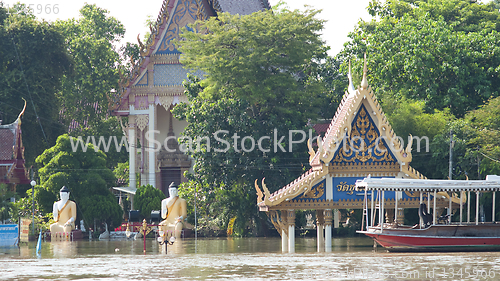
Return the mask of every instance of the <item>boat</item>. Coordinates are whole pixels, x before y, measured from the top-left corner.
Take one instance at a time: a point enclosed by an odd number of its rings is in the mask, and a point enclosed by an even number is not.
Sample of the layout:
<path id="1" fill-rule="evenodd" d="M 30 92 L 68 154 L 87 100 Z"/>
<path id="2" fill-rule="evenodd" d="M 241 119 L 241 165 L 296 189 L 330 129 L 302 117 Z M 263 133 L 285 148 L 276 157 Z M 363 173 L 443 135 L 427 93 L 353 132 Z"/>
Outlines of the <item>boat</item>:
<path id="1" fill-rule="evenodd" d="M 500 176 L 487 175 L 486 180 L 440 180 L 418 179 L 384 178 L 366 178 L 355 183 L 358 191 L 364 191 L 363 217 L 361 230 L 357 232 L 372 238 L 376 243 L 391 252 L 397 252 L 422 251 L 426 252 L 437 251 L 495 251 L 500 250 L 500 223 L 495 221 L 495 196 L 500 187 Z M 411 192 L 420 196 L 420 207 L 418 211 L 421 222 L 413 226 L 402 225 L 396 221 L 392 223 L 385 223 L 384 200 L 385 192 Z M 479 194 L 491 191 L 493 200 L 491 222 L 479 222 Z M 447 197 L 449 201 L 448 212 L 445 216 L 437 217 L 436 201 Z M 476 202 L 475 221 L 470 221 L 470 192 L 476 192 Z M 458 201 L 460 211 L 459 222 L 452 221 L 452 201 Z M 463 221 L 463 207 L 467 202 L 467 222 Z M 371 213 L 368 206 L 371 199 Z M 429 207 L 433 201 L 433 210 Z M 398 203 L 396 194 L 396 209 Z M 427 200 L 427 205 L 424 200 L 425 196 Z M 376 224 L 378 214 L 378 223 Z"/>

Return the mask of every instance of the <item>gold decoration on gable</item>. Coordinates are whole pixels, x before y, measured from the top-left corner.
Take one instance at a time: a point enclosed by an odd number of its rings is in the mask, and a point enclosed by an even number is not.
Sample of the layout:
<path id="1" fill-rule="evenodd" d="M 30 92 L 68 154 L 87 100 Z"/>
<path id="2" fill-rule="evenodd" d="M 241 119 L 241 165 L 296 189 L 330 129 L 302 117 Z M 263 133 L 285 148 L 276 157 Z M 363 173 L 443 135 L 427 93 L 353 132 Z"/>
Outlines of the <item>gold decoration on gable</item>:
<path id="1" fill-rule="evenodd" d="M 381 141 L 380 135 L 374 125 L 370 120 L 365 108 L 361 107 L 354 125 L 351 131 L 351 136 L 344 139 L 342 147 L 339 147 L 338 152 L 332 162 L 345 163 L 354 162 L 357 160 L 364 163 L 370 160 L 374 162 L 394 162 L 396 161 L 389 151 L 388 147 L 385 146 L 383 141 Z"/>
<path id="2" fill-rule="evenodd" d="M 308 192 L 304 193 L 300 198 L 315 199 L 319 198 L 324 195 L 325 190 L 324 185 L 325 187 L 325 183 L 322 183 L 314 187 Z"/>
<path id="3" fill-rule="evenodd" d="M 276 210 L 274 210 L 267 213 L 272 223 L 280 235 L 281 236 L 283 231 L 288 237 L 287 213 L 287 211 L 283 210 L 281 210 L 281 214 Z"/>

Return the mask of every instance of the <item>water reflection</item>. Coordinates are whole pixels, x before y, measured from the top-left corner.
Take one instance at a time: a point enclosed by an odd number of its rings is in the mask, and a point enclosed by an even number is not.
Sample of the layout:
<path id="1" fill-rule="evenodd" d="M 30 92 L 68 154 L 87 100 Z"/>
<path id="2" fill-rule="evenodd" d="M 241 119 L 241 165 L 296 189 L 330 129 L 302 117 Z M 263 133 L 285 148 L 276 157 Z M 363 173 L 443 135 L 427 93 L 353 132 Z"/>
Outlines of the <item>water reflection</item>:
<path id="1" fill-rule="evenodd" d="M 295 254 L 281 253 L 281 240 L 277 238 L 222 238 L 220 239 L 200 239 L 196 242 L 192 239 L 179 240 L 169 247 L 166 254 L 154 240 L 146 240 L 146 254 L 143 253 L 143 241 L 87 241 L 42 243 L 42 259 L 37 259 L 35 255 L 35 244 L 24 245 L 19 248 L 0 248 L 0 278 L 21 280 L 38 279 L 104 279 L 127 280 L 162 279 L 204 279 L 259 280 L 265 279 L 292 280 L 457 280 L 464 279 L 487 280 L 498 280 L 500 273 L 500 252 L 468 253 L 388 253 L 379 248 L 374 252 L 372 240 L 364 238 L 333 239 L 331 253 L 316 253 L 316 239 L 296 238 L 296 250 Z"/>

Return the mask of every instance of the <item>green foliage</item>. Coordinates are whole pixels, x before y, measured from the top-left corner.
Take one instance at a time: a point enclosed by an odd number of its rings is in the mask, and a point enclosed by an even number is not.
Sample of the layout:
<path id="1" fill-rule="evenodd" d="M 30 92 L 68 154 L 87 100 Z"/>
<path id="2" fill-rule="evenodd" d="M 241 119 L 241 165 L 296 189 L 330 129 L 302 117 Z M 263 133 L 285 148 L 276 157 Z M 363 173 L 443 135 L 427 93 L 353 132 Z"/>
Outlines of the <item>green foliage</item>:
<path id="1" fill-rule="evenodd" d="M 277 112 L 296 119 L 302 120 L 317 113 L 318 100 L 314 98 L 324 92 L 324 86 L 318 78 L 319 60 L 326 58 L 326 48 L 320 38 L 319 33 L 323 27 L 323 21 L 314 18 L 320 11 L 308 10 L 303 13 L 296 11 L 277 11 L 273 12 L 268 10 L 254 13 L 246 16 L 232 15 L 224 13 L 203 22 L 198 22 L 190 27 L 198 32 L 188 32 L 184 29 L 183 40 L 178 42 L 182 52 L 181 61 L 187 68 L 204 71 L 205 75 L 202 85 L 205 89 L 200 94 L 202 98 L 215 100 L 222 97 L 244 99 L 252 106 L 254 111 L 269 112 Z"/>
<path id="2" fill-rule="evenodd" d="M 318 74 L 321 78 L 321 80 L 325 85 L 326 89 L 324 93 L 317 98 L 322 101 L 321 102 L 319 113 L 320 117 L 326 119 L 331 119 L 335 113 L 349 84 L 346 69 L 341 69 L 342 61 L 336 58 L 328 57 L 324 63 L 319 64 Z"/>
<path id="3" fill-rule="evenodd" d="M 120 226 L 122 219 L 122 210 L 115 197 L 108 189 L 115 184 L 115 178 L 111 170 L 106 167 L 106 155 L 101 151 L 95 151 L 93 145 L 89 144 L 88 150 L 84 153 L 80 147 L 74 151 L 72 145 L 69 135 L 61 135 L 57 140 L 56 145 L 48 149 L 36 159 L 37 164 L 41 167 L 39 170 L 40 182 L 36 189 L 35 196 L 40 205 L 42 213 L 47 213 L 52 212 L 52 208 L 53 202 L 57 200 L 60 188 L 65 185 L 70 189 L 71 195 L 70 199 L 75 201 L 79 211 L 78 216 L 84 219 L 87 224 L 92 224 L 95 219 L 98 222 L 106 222 L 112 227 Z"/>
<path id="4" fill-rule="evenodd" d="M 58 97 L 64 110 L 63 117 L 67 126 L 72 120 L 77 121 L 79 126 L 78 131 L 88 127 L 96 126 L 107 118 L 107 96 L 114 89 L 118 89 L 119 74 L 118 69 L 120 56 L 113 46 L 124 36 L 125 30 L 122 24 L 116 19 L 107 15 L 107 11 L 94 5 L 86 4 L 80 10 L 80 17 L 76 19 L 70 19 L 63 21 L 57 21 L 55 25 L 65 38 L 68 50 L 74 61 L 74 74 L 66 75 L 62 81 L 63 89 Z"/>
<path id="5" fill-rule="evenodd" d="M 161 210 L 161 201 L 166 198 L 162 191 L 148 184 L 149 185 L 142 186 L 138 188 L 134 197 L 134 208 L 140 211 L 141 215 L 145 218 L 149 218 L 152 210 Z"/>
<path id="6" fill-rule="evenodd" d="M 499 49 L 500 35 L 497 31 L 500 14 L 492 5 L 460 0 L 448 1 L 436 0 L 423 2 L 389 1 L 383 5 L 374 1 L 369 8 L 372 14 L 381 18 L 377 21 L 363 22 L 349 35 L 352 41 L 348 42 L 339 57 L 345 61 L 351 57 L 361 57 L 364 52 L 368 52 L 368 63 L 370 75 L 370 83 L 377 94 L 383 92 L 389 97 L 398 99 L 402 97 L 424 101 L 427 113 L 432 113 L 434 109 L 450 108 L 452 114 L 462 118 L 466 112 L 475 109 L 491 97 L 498 96 L 498 89 L 500 85 L 499 68 L 500 60 Z M 360 71 L 361 65 L 356 62 L 356 69 Z M 476 12 L 485 15 L 484 19 L 478 16 Z"/>
<path id="7" fill-rule="evenodd" d="M 15 209 L 14 204 L 10 202 L 10 198 L 14 196 L 14 192 L 10 192 L 8 185 L 4 184 L 0 184 L 0 221 L 4 221 L 10 218 L 12 213 Z"/>
<path id="8" fill-rule="evenodd" d="M 431 142 L 430 153 L 424 153 L 425 161 L 419 161 L 419 154 L 414 153 L 414 159 L 413 166 L 430 178 L 446 178 L 448 174 L 449 149 L 450 145 L 450 130 L 452 130 L 454 143 L 453 150 L 453 179 L 464 179 L 467 177 L 471 179 L 484 179 L 487 174 L 500 174 L 500 168 L 499 162 L 500 156 L 500 121 L 500 98 L 494 98 L 487 103 L 476 110 L 468 112 L 463 119 L 452 119 L 448 121 L 441 132 L 435 135 Z M 419 166 L 415 165 L 415 161 Z"/>
<path id="9" fill-rule="evenodd" d="M 321 75 L 327 76 L 336 71 L 339 64 L 330 60 L 330 65 L 321 65 L 320 60 L 326 57 L 326 49 L 318 36 L 324 22 L 315 18 L 318 12 L 309 10 L 305 12 L 284 11 L 264 11 L 245 16 L 222 14 L 205 22 L 198 22 L 191 27 L 199 32 L 184 32 L 182 41 L 178 42 L 183 53 L 180 60 L 189 68 L 203 71 L 205 79 L 201 81 L 193 77 L 185 85 L 190 104 L 178 104 L 173 111 L 175 117 L 189 122 L 182 135 L 193 139 L 192 143 L 186 138 L 180 140 L 181 144 L 192 148 L 188 153 L 195 161 L 193 174 L 186 174 L 190 182 L 182 187 L 188 187 L 189 197 L 193 197 L 194 188 L 197 184 L 200 210 L 203 218 L 217 214 L 216 219 L 225 230 L 230 218 L 237 216 L 234 227 L 236 235 L 258 234 L 267 217 L 255 208 L 256 199 L 254 181 L 265 177 L 267 185 L 273 191 L 283 186 L 306 170 L 308 165 L 305 141 L 290 148 L 288 144 L 290 130 L 309 130 L 308 121 L 332 110 L 327 106 L 321 107 L 325 98 L 336 104 L 337 92 L 327 90 L 326 84 Z M 261 143 L 266 152 L 259 150 L 257 140 L 265 136 L 270 137 Z M 253 150 L 250 139 L 245 139 L 243 150 L 241 141 L 244 136 L 250 136 L 255 140 Z M 274 144 L 283 136 L 284 151 Z M 335 85 L 340 78 L 332 77 L 329 85 Z M 299 134 L 292 136 L 294 140 L 299 140 L 302 136 Z M 197 137 L 207 137 L 202 141 L 196 142 Z M 219 133 L 216 140 L 214 134 L 219 131 L 228 133 Z"/>
<path id="10" fill-rule="evenodd" d="M 470 125 L 470 129 L 474 131 L 474 135 L 471 136 L 469 143 L 469 154 L 477 160 L 476 164 L 479 165 L 479 174 L 483 176 L 490 174 L 500 174 L 500 98 L 497 97 L 489 101 L 478 109 L 467 114 L 465 119 Z"/>
<path id="11" fill-rule="evenodd" d="M 65 48 L 64 38 L 55 26 L 44 21 L 37 21 L 32 14 L 18 5 L 10 10 L 10 15 L 0 4 L 0 117 L 4 124 L 14 122 L 24 106 L 23 98 L 29 102 L 22 120 L 23 142 L 25 149 L 25 157 L 28 167 L 33 164 L 36 156 L 42 153 L 44 149 L 54 144 L 57 136 L 64 132 L 64 128 L 59 121 L 59 109 L 56 95 L 61 89 L 61 82 L 64 76 L 70 74 L 72 61 Z M 23 12 L 15 12 L 16 9 Z"/>
<path id="12" fill-rule="evenodd" d="M 129 184 L 129 165 L 128 161 L 124 163 L 118 163 L 116 168 L 115 168 L 113 172 L 117 180 L 117 182 L 119 186 L 128 186 Z"/>

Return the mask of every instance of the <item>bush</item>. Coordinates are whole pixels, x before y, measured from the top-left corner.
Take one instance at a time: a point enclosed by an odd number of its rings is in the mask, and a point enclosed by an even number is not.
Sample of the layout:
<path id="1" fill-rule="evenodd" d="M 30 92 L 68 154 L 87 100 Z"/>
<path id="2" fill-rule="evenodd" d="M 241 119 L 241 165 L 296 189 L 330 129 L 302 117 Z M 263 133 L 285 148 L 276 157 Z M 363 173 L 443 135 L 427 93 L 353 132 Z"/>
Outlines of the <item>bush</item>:
<path id="1" fill-rule="evenodd" d="M 166 198 L 162 191 L 156 188 L 151 185 L 146 185 L 138 188 L 135 195 L 134 200 L 134 205 L 135 209 L 139 210 L 141 215 L 145 218 L 149 218 L 152 210 L 161 210 L 161 201 Z"/>

